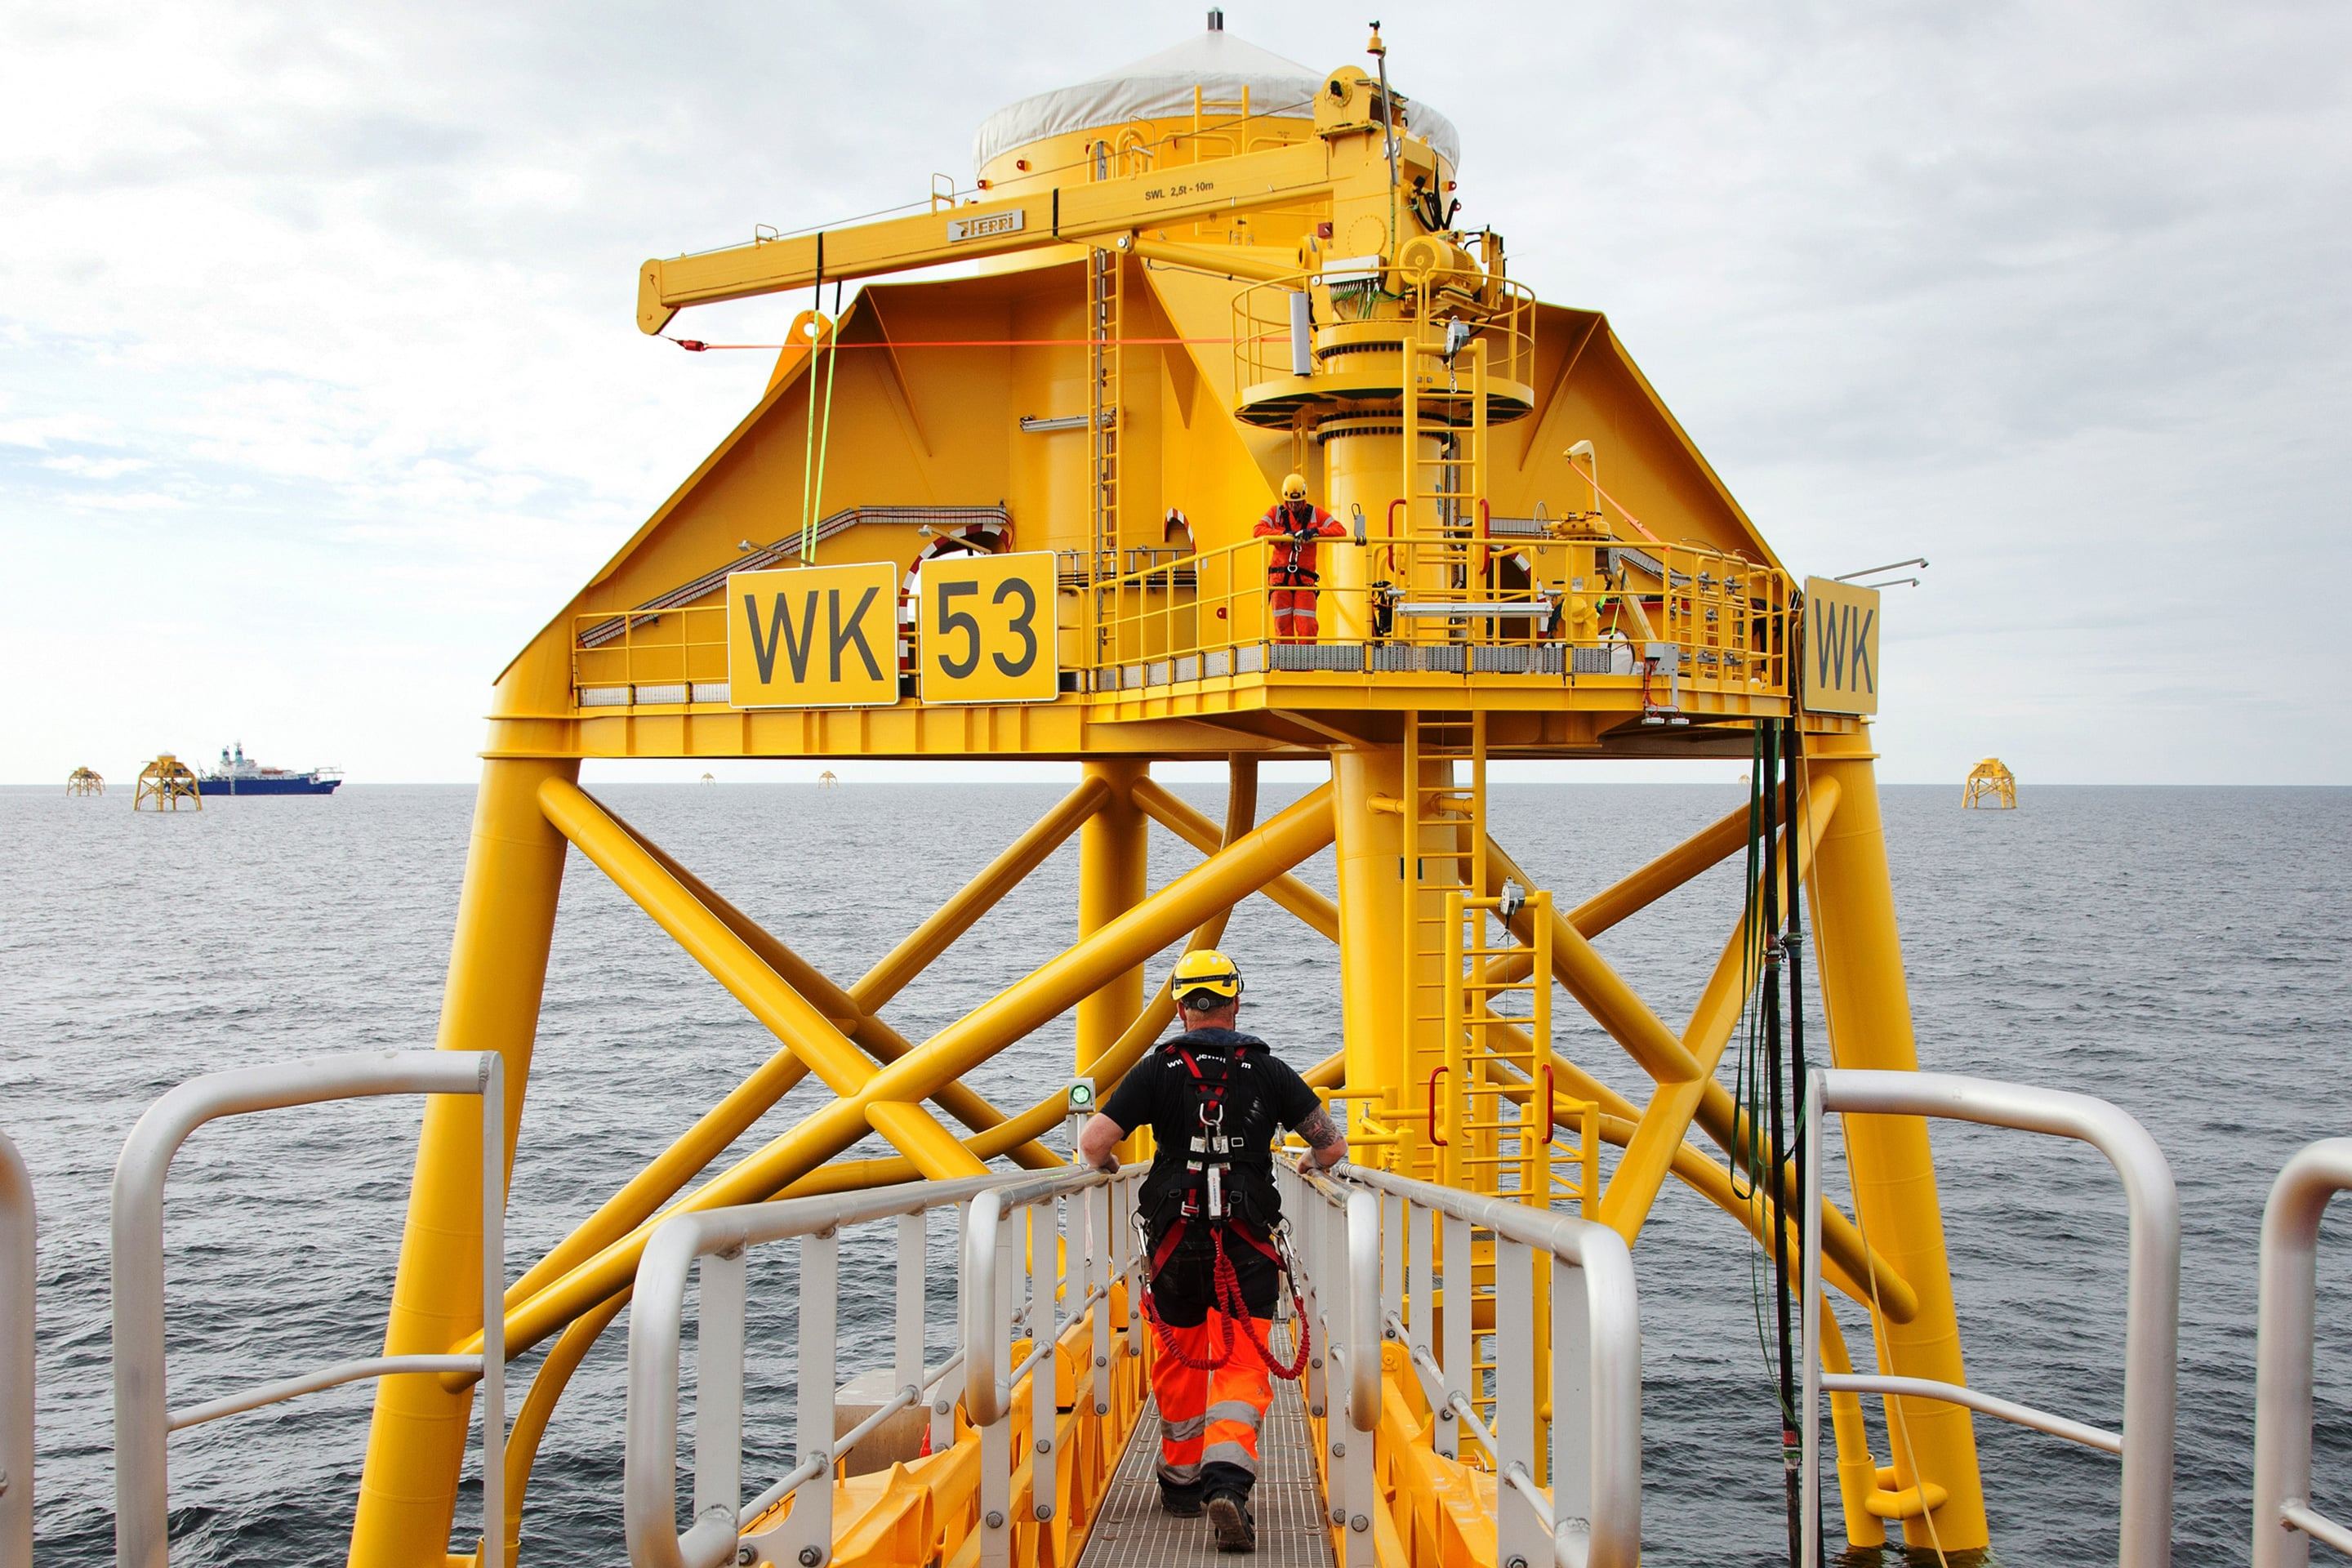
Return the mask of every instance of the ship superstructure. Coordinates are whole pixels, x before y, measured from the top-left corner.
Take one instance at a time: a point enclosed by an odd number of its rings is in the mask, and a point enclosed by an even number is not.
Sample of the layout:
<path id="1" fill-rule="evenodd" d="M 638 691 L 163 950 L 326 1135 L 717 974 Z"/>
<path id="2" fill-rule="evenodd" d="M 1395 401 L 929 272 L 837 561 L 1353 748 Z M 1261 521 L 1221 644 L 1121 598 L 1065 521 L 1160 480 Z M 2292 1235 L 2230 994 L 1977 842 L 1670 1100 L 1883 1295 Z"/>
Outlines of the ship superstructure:
<path id="1" fill-rule="evenodd" d="M 223 747 L 215 769 L 201 776 L 200 786 L 203 794 L 219 795 L 330 795 L 342 783 L 339 769 L 324 768 L 298 771 L 266 765 L 246 756 L 240 740 L 233 747 Z"/>

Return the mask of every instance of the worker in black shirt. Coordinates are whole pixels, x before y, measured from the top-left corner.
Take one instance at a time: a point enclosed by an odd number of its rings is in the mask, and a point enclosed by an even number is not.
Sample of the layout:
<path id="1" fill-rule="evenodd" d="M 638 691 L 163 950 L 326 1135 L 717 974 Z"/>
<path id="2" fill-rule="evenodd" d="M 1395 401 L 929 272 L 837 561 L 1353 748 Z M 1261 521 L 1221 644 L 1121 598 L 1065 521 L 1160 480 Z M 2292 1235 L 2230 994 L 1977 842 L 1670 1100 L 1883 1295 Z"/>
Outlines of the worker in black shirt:
<path id="1" fill-rule="evenodd" d="M 1280 1205 L 1273 1177 L 1271 1142 L 1286 1127 L 1305 1138 L 1314 1164 L 1327 1169 L 1345 1157 L 1346 1142 L 1310 1087 L 1259 1039 L 1234 1028 L 1244 985 L 1237 966 L 1221 952 L 1200 949 L 1181 958 L 1170 981 L 1184 1029 L 1129 1071 L 1080 1133 L 1079 1158 L 1106 1170 L 1116 1169 L 1115 1144 L 1148 1121 L 1155 1131 L 1155 1157 L 1138 1200 L 1151 1265 L 1145 1306 L 1159 1340 L 1151 1378 L 1161 1426 L 1160 1489 L 1163 1509 L 1181 1517 L 1207 1514 L 1220 1551 L 1253 1551 L 1256 1534 L 1247 1502 L 1258 1471 L 1258 1430 L 1271 1397 L 1269 1342 L 1278 1290 Z"/>

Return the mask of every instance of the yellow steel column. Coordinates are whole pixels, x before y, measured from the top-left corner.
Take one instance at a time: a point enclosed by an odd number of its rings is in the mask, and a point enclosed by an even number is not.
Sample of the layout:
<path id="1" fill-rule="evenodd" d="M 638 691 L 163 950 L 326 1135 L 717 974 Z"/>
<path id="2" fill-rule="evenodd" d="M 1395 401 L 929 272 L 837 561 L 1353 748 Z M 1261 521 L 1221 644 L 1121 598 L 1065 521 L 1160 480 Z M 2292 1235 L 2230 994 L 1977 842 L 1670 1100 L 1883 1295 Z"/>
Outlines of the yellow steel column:
<path id="1" fill-rule="evenodd" d="M 1147 890 L 1148 818 L 1129 793 L 1133 785 L 1148 777 L 1148 763 L 1142 759 L 1117 758 L 1084 763 L 1086 780 L 1106 785 L 1108 795 L 1080 828 L 1080 881 L 1078 903 L 1078 937 L 1082 941 L 1143 900 Z M 1141 1009 L 1144 991 L 1144 972 L 1139 964 L 1116 975 L 1076 1005 L 1075 1068 L 1107 1054 Z"/>
<path id="2" fill-rule="evenodd" d="M 1336 750 L 1332 756 L 1342 982 L 1344 1081 L 1352 1095 L 1391 1095 L 1401 1102 L 1410 1090 L 1402 1081 L 1406 1034 L 1398 1004 L 1399 977 L 1409 956 L 1402 952 L 1402 757 L 1396 748 Z"/>
<path id="3" fill-rule="evenodd" d="M 446 983 L 437 1046 L 445 1050 L 499 1050 L 503 1061 L 509 1170 L 521 1114 L 567 845 L 538 806 L 542 784 L 576 778 L 576 760 L 485 761 Z M 443 1353 L 480 1328 L 480 1215 L 478 1120 L 472 1102 L 436 1096 L 426 1105 L 384 1342 L 385 1354 Z M 448 1542 L 469 1423 L 470 1390 L 450 1391 L 429 1373 L 389 1376 L 379 1384 L 352 1532 L 350 1562 L 357 1568 L 441 1568 Z"/>
<path id="4" fill-rule="evenodd" d="M 1838 786 L 1838 804 L 1817 847 L 1809 881 L 1820 984 L 1836 1066 L 1913 1071 L 1917 1065 L 1872 756 L 1864 737 L 1811 738 L 1805 775 L 1809 792 L 1831 782 Z M 1927 1128 L 1922 1119 L 1873 1115 L 1846 1119 L 1845 1142 L 1858 1218 L 1868 1242 L 1898 1270 L 1918 1297 L 1918 1310 L 1907 1323 L 1874 1317 L 1882 1372 L 1966 1384 Z M 1945 1552 L 1985 1547 L 1988 1535 L 1971 1419 L 1966 1409 L 1936 1402 L 1889 1398 L 1890 1445 L 1899 1489 L 1929 1479 L 1945 1489 L 1947 1500 L 1927 1518 L 1934 1540 Z"/>

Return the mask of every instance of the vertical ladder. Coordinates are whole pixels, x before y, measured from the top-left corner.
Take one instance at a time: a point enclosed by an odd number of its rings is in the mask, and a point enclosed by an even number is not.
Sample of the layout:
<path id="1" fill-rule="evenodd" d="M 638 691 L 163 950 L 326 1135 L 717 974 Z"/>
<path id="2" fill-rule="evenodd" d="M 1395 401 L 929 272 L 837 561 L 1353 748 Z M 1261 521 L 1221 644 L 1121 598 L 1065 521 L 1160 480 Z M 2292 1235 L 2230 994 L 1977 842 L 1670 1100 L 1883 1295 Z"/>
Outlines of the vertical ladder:
<path id="1" fill-rule="evenodd" d="M 1486 493 L 1488 445 L 1485 343 L 1474 337 L 1448 360 L 1443 321 L 1411 327 L 1404 346 L 1402 426 L 1406 494 L 1406 531 L 1422 541 L 1410 547 L 1406 596 L 1414 604 L 1433 605 L 1481 597 L 1486 564 L 1480 504 Z M 1419 618 L 1404 637 L 1415 642 L 1460 642 L 1469 631 L 1466 617 L 1435 615 Z"/>
<path id="2" fill-rule="evenodd" d="M 1089 250 L 1087 311 L 1088 366 L 1089 499 L 1091 518 L 1090 574 L 1096 619 L 1096 661 L 1097 668 L 1115 666 L 1121 653 L 1116 645 L 1121 620 L 1118 499 L 1119 495 L 1118 420 L 1121 397 L 1121 351 L 1122 258 L 1117 250 L 1097 245 Z"/>
<path id="3" fill-rule="evenodd" d="M 1402 828 L 1402 1016 L 1406 1027 L 1407 1094 L 1416 1097 L 1423 1168 L 1413 1173 L 1449 1184 L 1461 1184 L 1465 1169 L 1457 1131 L 1467 1073 L 1460 990 L 1458 923 L 1450 913 L 1458 900 L 1478 896 L 1484 870 L 1485 715 L 1481 712 L 1412 711 L 1404 717 Z M 1466 788 L 1461 775 L 1465 762 L 1470 765 Z"/>

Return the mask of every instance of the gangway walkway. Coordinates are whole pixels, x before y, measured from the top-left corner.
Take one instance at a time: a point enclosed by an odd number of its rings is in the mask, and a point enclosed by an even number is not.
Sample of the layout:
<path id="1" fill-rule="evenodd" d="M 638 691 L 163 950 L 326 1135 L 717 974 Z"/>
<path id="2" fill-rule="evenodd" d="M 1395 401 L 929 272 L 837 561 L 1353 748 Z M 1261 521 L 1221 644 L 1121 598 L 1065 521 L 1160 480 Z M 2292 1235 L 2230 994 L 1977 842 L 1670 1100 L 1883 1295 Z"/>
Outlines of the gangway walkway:
<path id="1" fill-rule="evenodd" d="M 1076 1568 L 1232 1568 L 1234 1559 L 1218 1553 L 1205 1517 L 1176 1518 L 1160 1510 L 1155 1472 L 1160 1447 L 1157 1404 L 1147 1405 L 1122 1458 Z M 1334 1568 L 1328 1531 L 1323 1519 L 1323 1489 L 1312 1461 L 1306 1406 L 1297 1384 L 1276 1380 L 1273 1402 L 1260 1430 L 1261 1472 L 1251 1501 L 1258 1535 L 1251 1568 Z"/>
<path id="2" fill-rule="evenodd" d="M 1139 1169 L 1001 1173 L 672 1215 L 640 1261 L 631 1314 L 624 1514 L 637 1568 L 1203 1568 L 1221 1563 L 1205 1521 L 1162 1514 L 1154 1474 L 1159 1420 L 1142 1380 L 1150 1348 L 1133 1287 L 1142 1262 L 1132 1227 Z M 1278 1164 L 1314 1345 L 1304 1381 L 1277 1384 L 1261 1438 L 1257 1568 L 1634 1568 L 1640 1541 L 1640 1346 L 1631 1256 L 1615 1232 L 1584 1218 L 1363 1168 L 1322 1174 Z M 2124 1417 L 2119 1434 L 1933 1379 L 1823 1368 L 1820 1205 L 1805 1205 L 1805 1468 L 1821 1463 L 1812 1419 L 1823 1392 L 1873 1393 L 1967 1407 L 2120 1454 L 2126 1473 L 2116 1561 L 2126 1568 L 2169 1563 L 2178 1207 L 2164 1156 L 2127 1114 L 2081 1095 L 1948 1075 L 1821 1069 L 1810 1078 L 1811 1122 L 1872 1113 L 1947 1117 L 2090 1140 L 2116 1162 L 2133 1214 Z M 397 1052 L 314 1059 L 207 1075 L 168 1094 L 131 1134 L 115 1189 L 118 1565 L 163 1568 L 169 1507 L 162 1443 L 171 1430 L 361 1377 L 495 1373 L 499 1358 L 425 1354 L 353 1361 L 173 1413 L 163 1404 L 161 1194 L 171 1154 L 196 1122 L 250 1110 L 406 1092 L 478 1099 L 466 1114 L 495 1132 L 502 1093 L 497 1057 L 469 1052 Z M 2264 1226 L 2253 1560 L 2258 1568 L 2298 1568 L 2312 1541 L 2352 1550 L 2352 1533 L 2312 1498 L 2314 1253 L 2327 1199 L 2352 1187 L 2352 1138 L 2305 1149 L 2280 1177 Z M 29 1568 L 33 1203 L 26 1172 L 0 1135 L 0 1567 Z M 798 1243 L 794 1463 L 751 1496 L 742 1464 L 745 1373 L 746 1342 L 746 1251 Z M 875 1405 L 844 1406 L 835 1360 L 841 1233 L 876 1224 L 896 1229 L 888 1363 L 898 1390 Z M 928 1221 L 936 1215 L 958 1232 L 956 1332 L 944 1353 L 927 1322 Z M 1463 1351 L 1443 1311 L 1449 1255 L 1475 1288 L 1491 1279 L 1491 1358 Z M 698 1271 L 691 1510 L 681 1510 L 678 1394 L 689 1277 Z M 862 1467 L 859 1446 L 904 1412 L 921 1438 L 920 1453 Z M 499 1302 L 501 1227 L 494 1197 L 484 1210 L 484 1308 Z M 488 1568 L 518 1543 L 509 1528 L 453 1562 Z M 503 1447 L 504 1402 L 497 1381 L 484 1378 L 490 1453 Z M 1447 1410 L 1459 1421 L 1459 1462 L 1432 1440 Z M 1804 1488 L 1807 1534 L 1820 1531 L 1818 1479 Z M 1805 1190 L 1821 1194 L 1821 1152 L 1811 1152 Z"/>

